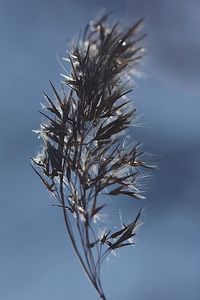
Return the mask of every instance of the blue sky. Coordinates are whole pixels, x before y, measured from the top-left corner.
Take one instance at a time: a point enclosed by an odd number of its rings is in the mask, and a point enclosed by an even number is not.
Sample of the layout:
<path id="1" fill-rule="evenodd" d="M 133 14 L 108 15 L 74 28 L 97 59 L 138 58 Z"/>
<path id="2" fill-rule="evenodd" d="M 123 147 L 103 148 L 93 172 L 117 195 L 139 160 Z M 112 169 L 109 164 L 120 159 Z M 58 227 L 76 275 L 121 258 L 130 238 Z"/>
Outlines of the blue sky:
<path id="1" fill-rule="evenodd" d="M 200 123 L 200 40 L 199 36 L 200 24 L 199 12 L 200 6 L 199 1 L 160 1 L 156 0 L 124 1 L 44 1 L 0 0 L 0 30 L 1 44 L 0 67 L 0 111 L 1 139 L 0 158 L 1 164 L 0 241 L 0 299 L 6 300 L 75 299 L 98 299 L 84 276 L 67 240 L 60 212 L 51 206 L 52 201 L 35 175 L 29 165 L 29 157 L 35 155 L 39 146 L 37 138 L 31 131 L 39 126 L 41 119 L 38 111 L 43 100 L 42 89 L 50 93 L 49 80 L 59 84 L 61 70 L 55 55 L 66 54 L 66 39 L 70 39 L 91 19 L 103 8 L 113 11 L 113 18 L 120 19 L 122 24 L 130 25 L 143 15 L 145 19 L 145 25 L 143 29 L 148 35 L 144 43 L 147 48 L 147 55 L 142 67 L 144 77 L 136 79 L 136 87 L 131 96 L 138 109 L 139 121 L 145 126 L 130 129 L 129 133 L 132 139 L 142 142 L 147 150 L 155 154 L 155 159 L 160 167 L 146 183 L 148 200 L 138 202 L 128 199 L 121 199 L 108 204 L 115 212 L 120 207 L 124 218 L 128 220 L 137 213 L 137 209 L 145 207 L 144 224 L 138 235 L 136 246 L 122 250 L 117 258 L 104 266 L 103 281 L 108 299 L 147 300 L 196 300 L 200 298 L 199 278 L 200 274 L 199 201 L 200 187 L 200 137 L 199 133 Z"/>

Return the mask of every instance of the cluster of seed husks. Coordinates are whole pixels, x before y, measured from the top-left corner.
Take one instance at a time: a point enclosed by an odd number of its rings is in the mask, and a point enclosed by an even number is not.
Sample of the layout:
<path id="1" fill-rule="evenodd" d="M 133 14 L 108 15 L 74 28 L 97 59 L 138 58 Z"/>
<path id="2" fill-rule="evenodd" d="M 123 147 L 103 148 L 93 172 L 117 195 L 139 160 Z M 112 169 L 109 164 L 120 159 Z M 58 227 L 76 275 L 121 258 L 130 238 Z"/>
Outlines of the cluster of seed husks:
<path id="1" fill-rule="evenodd" d="M 42 111 L 41 114 L 47 119 L 47 123 L 42 124 L 40 130 L 35 130 L 43 140 L 43 147 L 41 152 L 32 160 L 34 169 L 47 188 L 59 201 L 58 206 L 64 207 L 68 212 L 80 217 L 88 226 L 98 213 L 105 207 L 105 203 L 99 203 L 98 196 L 104 193 L 113 196 L 124 195 L 139 199 L 144 198 L 137 187 L 136 180 L 140 169 L 147 166 L 140 158 L 141 154 L 138 143 L 129 148 L 123 143 L 120 135 L 131 123 L 135 116 L 136 110 L 132 106 L 126 95 L 131 91 L 129 83 L 129 74 L 144 54 L 138 43 L 143 37 L 139 32 L 140 21 L 127 30 L 120 30 L 118 22 L 111 27 L 106 24 L 106 15 L 97 22 L 93 22 L 86 27 L 82 40 L 78 41 L 77 45 L 71 45 L 71 50 L 63 60 L 70 62 L 71 70 L 69 75 L 63 74 L 62 89 L 59 93 L 51 83 L 56 100 L 51 100 L 49 96 L 44 93 L 48 106 L 44 108 L 49 114 Z M 100 239 L 87 243 L 88 247 L 93 247 L 98 243 L 105 244 L 108 248 L 113 249 L 132 244 L 129 240 L 135 235 L 135 230 L 141 211 L 132 223 L 113 233 L 109 231 Z M 60 186 L 62 184 L 64 198 L 62 198 Z"/>

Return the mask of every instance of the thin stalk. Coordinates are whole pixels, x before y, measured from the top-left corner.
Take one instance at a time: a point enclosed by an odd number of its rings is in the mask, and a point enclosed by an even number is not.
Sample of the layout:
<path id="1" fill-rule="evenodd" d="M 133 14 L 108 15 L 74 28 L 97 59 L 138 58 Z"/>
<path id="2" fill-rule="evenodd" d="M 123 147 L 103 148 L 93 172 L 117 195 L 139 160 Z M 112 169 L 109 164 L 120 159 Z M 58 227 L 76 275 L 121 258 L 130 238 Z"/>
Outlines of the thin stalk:
<path id="1" fill-rule="evenodd" d="M 64 175 L 60 174 L 60 193 L 61 197 L 63 214 L 64 218 L 64 222 L 70 239 L 75 253 L 82 266 L 84 270 L 86 275 L 91 283 L 94 287 L 100 297 L 100 299 L 105 300 L 106 300 L 106 298 L 102 290 L 99 290 L 99 288 L 90 274 L 85 264 L 79 251 L 78 250 L 77 246 L 70 228 L 69 222 L 67 214 L 65 207 L 64 193 L 63 188 L 63 176 Z"/>

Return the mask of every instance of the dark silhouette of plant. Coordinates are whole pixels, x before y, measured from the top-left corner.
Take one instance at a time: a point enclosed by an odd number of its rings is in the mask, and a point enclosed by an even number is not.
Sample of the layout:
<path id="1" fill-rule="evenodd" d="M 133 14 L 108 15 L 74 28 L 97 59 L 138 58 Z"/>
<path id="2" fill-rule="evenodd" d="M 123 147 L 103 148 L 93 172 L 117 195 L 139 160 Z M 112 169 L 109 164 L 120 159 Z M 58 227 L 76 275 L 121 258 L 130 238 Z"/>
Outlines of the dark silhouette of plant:
<path id="1" fill-rule="evenodd" d="M 122 140 L 121 136 L 130 125 L 136 114 L 136 109 L 132 107 L 130 101 L 124 96 L 131 91 L 129 85 L 130 73 L 143 56 L 142 48 L 138 46 L 138 42 L 143 38 L 138 29 L 141 24 L 142 19 L 128 29 L 121 29 L 118 22 L 111 26 L 106 23 L 108 15 L 104 15 L 101 19 L 86 26 L 83 36 L 76 45 L 70 44 L 70 50 L 67 57 L 62 58 L 70 63 L 71 67 L 70 76 L 64 75 L 61 92 L 57 91 L 52 83 L 51 84 L 55 97 L 55 102 L 44 92 L 48 105 L 45 109 L 52 114 L 40 113 L 47 119 L 47 123 L 43 123 L 39 130 L 35 130 L 42 139 L 43 143 L 42 151 L 32 161 L 33 168 L 51 194 L 58 200 L 56 206 L 62 209 L 66 228 L 74 250 L 87 276 L 99 295 L 101 299 L 106 299 L 101 283 L 100 272 L 101 266 L 104 260 L 112 251 L 134 243 L 132 239 L 135 234 L 141 212 L 140 210 L 135 219 L 129 224 L 124 224 L 120 230 L 114 232 L 110 229 L 100 235 L 94 223 L 101 211 L 105 209 L 107 199 L 102 200 L 102 195 L 119 196 L 127 196 L 137 199 L 144 198 L 138 188 L 136 182 L 141 169 L 150 167 L 141 158 L 140 144 L 136 144 L 128 147 Z"/>

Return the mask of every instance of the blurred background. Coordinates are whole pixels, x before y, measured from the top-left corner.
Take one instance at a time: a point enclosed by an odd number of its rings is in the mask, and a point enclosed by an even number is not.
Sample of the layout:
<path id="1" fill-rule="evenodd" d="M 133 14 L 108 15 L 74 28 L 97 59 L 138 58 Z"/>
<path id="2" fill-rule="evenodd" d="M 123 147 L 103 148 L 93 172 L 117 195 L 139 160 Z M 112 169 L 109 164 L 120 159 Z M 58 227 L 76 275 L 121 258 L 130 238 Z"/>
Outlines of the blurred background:
<path id="1" fill-rule="evenodd" d="M 144 76 L 135 80 L 137 86 L 131 96 L 138 109 L 139 123 L 144 123 L 143 127 L 132 128 L 129 132 L 132 139 L 144 143 L 146 150 L 154 154 L 155 160 L 159 167 L 145 182 L 147 200 L 137 201 L 128 198 L 116 200 L 116 206 L 120 208 L 124 220 L 130 221 L 136 214 L 139 208 L 146 208 L 143 217 L 144 224 L 137 236 L 136 246 L 119 251 L 119 256 L 111 258 L 105 265 L 103 271 L 103 283 L 108 299 L 119 300 L 200 300 L 200 235 L 200 203 L 199 199 L 200 189 L 200 61 L 200 2 L 189 0 L 164 1 L 152 0 L 103 1 L 91 0 L 59 0 L 55 1 L 0 0 L 0 124 L 1 132 L 0 161 L 1 165 L 0 180 L 1 191 L 0 212 L 0 300 L 51 300 L 84 299 L 93 300 L 98 298 L 84 276 L 67 240 L 60 210 L 52 207 L 52 200 L 29 165 L 29 157 L 35 155 L 39 148 L 39 142 L 31 130 L 39 127 L 41 117 L 38 111 L 43 100 L 42 89 L 51 94 L 48 79 L 52 80 L 56 86 L 59 82 L 61 69 L 55 56 L 66 54 L 66 39 L 70 39 L 103 9 L 113 11 L 113 19 L 119 19 L 125 25 L 131 25 L 141 17 L 145 17 L 145 25 L 143 29 L 148 35 L 144 43 L 148 50 L 142 69 Z M 115 199 L 109 204 L 114 216 L 118 217 L 118 210 L 115 206 Z"/>

